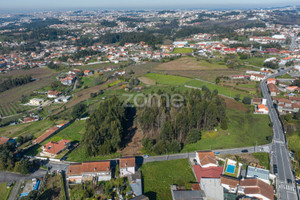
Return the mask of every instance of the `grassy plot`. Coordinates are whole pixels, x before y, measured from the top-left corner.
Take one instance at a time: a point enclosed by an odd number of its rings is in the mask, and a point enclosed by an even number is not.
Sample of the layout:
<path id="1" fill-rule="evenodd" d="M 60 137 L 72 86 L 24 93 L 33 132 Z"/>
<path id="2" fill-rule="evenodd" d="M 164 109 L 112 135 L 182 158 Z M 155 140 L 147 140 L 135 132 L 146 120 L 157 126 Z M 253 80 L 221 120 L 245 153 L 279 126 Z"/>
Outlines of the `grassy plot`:
<path id="1" fill-rule="evenodd" d="M 264 152 L 260 152 L 256 153 L 253 153 L 253 156 L 257 159 L 259 160 L 260 165 L 265 166 L 267 170 L 268 168 L 269 170 L 269 154 Z"/>
<path id="2" fill-rule="evenodd" d="M 150 74 L 146 74 L 145 77 L 149 78 L 155 81 L 159 84 L 170 85 L 176 86 L 177 85 L 183 85 L 187 82 L 191 80 L 192 79 L 178 76 L 168 75 L 153 73 L 148 73 Z"/>
<path id="3" fill-rule="evenodd" d="M 158 162 L 154 162 L 143 164 L 142 169 L 141 167 L 143 182 L 144 189 L 143 193 L 151 199 L 165 200 L 172 199 L 171 191 L 170 189 L 171 185 L 175 184 L 183 186 L 186 186 L 186 189 L 190 189 L 190 183 L 196 181 L 191 168 L 189 164 L 187 159 L 182 159 L 178 160 L 174 160 Z"/>
<path id="4" fill-rule="evenodd" d="M 86 121 L 77 121 L 72 124 L 46 140 L 39 145 L 36 145 L 25 152 L 28 155 L 36 155 L 42 151 L 41 146 L 46 144 L 51 141 L 57 142 L 61 140 L 62 139 L 67 139 L 72 141 L 70 142 L 78 142 L 81 140 L 83 133 L 84 135 Z"/>
<path id="5" fill-rule="evenodd" d="M 93 161 L 104 160 L 116 158 L 121 157 L 121 154 L 119 153 L 115 153 L 108 155 L 105 156 L 101 155 L 93 157 L 88 157 L 90 156 L 86 155 L 85 150 L 83 146 L 79 145 L 76 149 L 74 149 L 71 153 L 66 156 L 68 158 L 65 160 L 69 161 L 78 162 L 89 161 Z"/>
<path id="6" fill-rule="evenodd" d="M 239 91 L 233 89 L 218 85 L 214 84 L 207 83 L 199 80 L 192 80 L 188 82 L 187 81 L 186 85 L 194 87 L 202 88 L 205 85 L 208 89 L 212 91 L 214 90 L 218 90 L 219 94 L 225 95 L 226 96 L 233 97 L 233 99 L 236 95 L 240 95 L 241 97 L 248 96 L 249 96 L 249 94 Z"/>
<path id="7" fill-rule="evenodd" d="M 52 121 L 48 120 L 43 120 L 35 122 L 34 122 L 23 124 L 22 124 L 0 128 L 0 136 L 4 136 L 12 138 L 20 135 L 24 136 L 33 135 L 34 137 L 38 137 L 51 127 L 55 125 L 56 124 Z"/>
<path id="8" fill-rule="evenodd" d="M 225 131 L 220 129 L 218 131 L 206 132 L 202 133 L 202 139 L 196 143 L 184 146 L 182 152 L 189 152 L 197 150 L 219 149 L 232 148 L 242 147 L 249 146 L 255 146 L 255 144 L 262 145 L 271 142 L 267 140 L 267 137 L 272 135 L 272 131 L 269 125 L 270 121 L 268 115 L 256 115 L 248 112 L 235 109 L 227 109 L 226 113 L 228 120 L 228 130 Z"/>
<path id="9" fill-rule="evenodd" d="M 6 200 L 7 200 L 13 187 L 10 187 L 8 190 L 6 186 L 8 184 L 6 183 L 0 183 L 0 193 L 1 199 Z"/>
<path id="10" fill-rule="evenodd" d="M 175 54 L 179 53 L 183 54 L 187 53 L 191 53 L 196 49 L 190 48 L 175 48 L 173 52 L 171 52 Z"/>

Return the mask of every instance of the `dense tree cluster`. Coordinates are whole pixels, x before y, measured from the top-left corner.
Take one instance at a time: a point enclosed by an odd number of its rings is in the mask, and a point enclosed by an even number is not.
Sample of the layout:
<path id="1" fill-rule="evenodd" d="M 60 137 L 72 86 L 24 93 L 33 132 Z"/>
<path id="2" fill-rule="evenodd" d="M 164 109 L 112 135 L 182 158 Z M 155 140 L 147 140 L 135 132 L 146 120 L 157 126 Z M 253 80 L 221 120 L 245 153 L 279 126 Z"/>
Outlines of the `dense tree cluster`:
<path id="1" fill-rule="evenodd" d="M 143 145 L 146 151 L 158 154 L 169 152 L 179 152 L 181 149 L 183 144 L 188 144 L 197 142 L 201 137 L 201 130 L 210 130 L 222 123 L 227 123 L 225 111 L 226 107 L 223 99 L 219 97 L 217 91 L 212 92 L 205 87 L 203 87 L 203 91 L 195 90 L 182 94 L 185 98 L 182 106 L 180 107 L 168 106 L 167 98 L 162 98 L 160 102 L 155 96 L 151 98 L 151 106 L 146 106 L 139 110 L 138 121 L 140 126 L 147 138 L 143 140 Z M 227 128 L 227 124 L 223 124 L 223 128 Z"/>
<path id="2" fill-rule="evenodd" d="M 102 26 L 110 27 L 114 27 L 118 25 L 115 21 L 111 21 L 103 20 L 101 23 Z"/>
<path id="3" fill-rule="evenodd" d="M 109 154 L 114 152 L 119 149 L 121 145 L 121 141 L 124 137 L 126 133 L 126 129 L 128 120 L 128 108 L 124 107 L 122 102 L 115 97 L 101 104 L 98 110 L 97 110 L 92 114 L 87 122 L 86 131 L 83 137 L 82 144 L 85 148 L 87 155 L 92 156 Z"/>
<path id="4" fill-rule="evenodd" d="M 33 77 L 25 75 L 27 76 L 23 76 L 15 78 L 10 78 L 6 80 L 1 83 L 0 84 L 0 92 L 2 92 L 10 89 L 16 87 L 26 84 L 32 81 L 32 78 Z"/>
<path id="5" fill-rule="evenodd" d="M 37 168 L 39 167 L 38 163 L 30 161 L 28 160 L 30 159 L 24 159 L 20 160 L 16 153 L 16 149 L 17 151 L 15 144 L 9 143 L 1 145 L 0 146 L 0 170 L 9 171 L 13 171 L 18 172 L 23 174 L 27 174 L 33 171 Z"/>

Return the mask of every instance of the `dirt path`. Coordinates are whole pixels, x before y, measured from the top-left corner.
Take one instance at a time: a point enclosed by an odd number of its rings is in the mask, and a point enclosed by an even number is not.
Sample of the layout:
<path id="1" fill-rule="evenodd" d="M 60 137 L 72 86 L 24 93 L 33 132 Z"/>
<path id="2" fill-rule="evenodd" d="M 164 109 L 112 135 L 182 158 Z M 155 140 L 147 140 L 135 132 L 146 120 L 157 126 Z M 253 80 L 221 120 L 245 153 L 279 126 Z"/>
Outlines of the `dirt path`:
<path id="1" fill-rule="evenodd" d="M 142 133 L 141 129 L 136 129 L 136 130 L 133 137 L 132 137 L 130 142 L 127 145 L 121 152 L 122 156 L 130 156 L 139 155 L 141 154 L 142 146 L 143 133 Z"/>

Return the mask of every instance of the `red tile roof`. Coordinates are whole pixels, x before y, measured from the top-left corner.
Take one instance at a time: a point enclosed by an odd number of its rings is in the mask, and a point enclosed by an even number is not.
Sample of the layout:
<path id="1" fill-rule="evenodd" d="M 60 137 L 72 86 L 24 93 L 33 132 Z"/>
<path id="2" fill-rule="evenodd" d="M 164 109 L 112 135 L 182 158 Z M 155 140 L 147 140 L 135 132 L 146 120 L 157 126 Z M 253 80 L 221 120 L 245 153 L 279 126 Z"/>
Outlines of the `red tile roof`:
<path id="1" fill-rule="evenodd" d="M 132 158 L 120 158 L 119 163 L 119 167 L 122 168 L 131 167 L 135 167 L 135 157 L 130 157 Z"/>
<path id="2" fill-rule="evenodd" d="M 0 137 L 0 145 L 7 143 L 10 139 L 11 138 L 4 137 Z"/>
<path id="3" fill-rule="evenodd" d="M 217 163 L 214 153 L 210 151 L 200 152 L 201 151 L 197 152 L 197 154 L 199 158 L 200 163 L 202 166 L 208 164 L 215 164 Z"/>
<path id="4" fill-rule="evenodd" d="M 213 167 L 203 168 L 199 166 L 201 165 L 194 165 L 193 168 L 197 178 L 197 181 L 200 182 L 201 178 L 220 178 L 220 177 L 223 172 L 223 167 Z"/>
<path id="5" fill-rule="evenodd" d="M 245 188 L 245 194 L 260 194 L 268 198 L 269 199 L 273 200 L 274 198 L 274 190 L 272 186 L 256 178 L 254 179 L 245 179 L 240 181 L 240 186 L 246 187 Z"/>
<path id="6" fill-rule="evenodd" d="M 67 147 L 67 145 L 72 141 L 70 140 L 63 139 L 63 140 L 58 141 L 60 142 L 55 142 L 51 141 L 40 148 L 44 149 L 44 153 L 45 152 L 52 154 L 56 154 L 58 153 Z"/>
<path id="7" fill-rule="evenodd" d="M 38 144 L 42 142 L 57 131 L 59 128 L 57 126 L 53 126 L 55 127 L 52 127 L 49 129 L 42 135 L 35 140 L 34 139 L 33 143 Z"/>
<path id="8" fill-rule="evenodd" d="M 98 162 L 87 162 L 75 164 L 72 164 L 69 166 L 67 174 L 70 175 L 82 175 L 82 173 L 93 172 L 106 172 L 110 171 L 110 161 L 100 161 Z"/>

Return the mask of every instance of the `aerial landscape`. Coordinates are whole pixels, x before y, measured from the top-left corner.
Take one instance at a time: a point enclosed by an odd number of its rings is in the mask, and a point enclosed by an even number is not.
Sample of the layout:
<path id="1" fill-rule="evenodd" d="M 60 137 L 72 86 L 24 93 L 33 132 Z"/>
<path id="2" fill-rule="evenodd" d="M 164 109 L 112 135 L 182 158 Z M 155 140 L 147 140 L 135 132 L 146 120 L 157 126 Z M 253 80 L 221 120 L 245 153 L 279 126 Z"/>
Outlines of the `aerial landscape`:
<path id="1" fill-rule="evenodd" d="M 87 0 L 40 1 L 34 0 L 14 0 L 2 3 L 0 10 L 0 200 L 128 200 L 299 200 L 300 178 L 300 2 L 296 0 L 253 1 L 221 0 L 202 1 L 188 0 L 184 2 L 177 0 L 154 1 L 122 0 L 105 1 Z"/>

